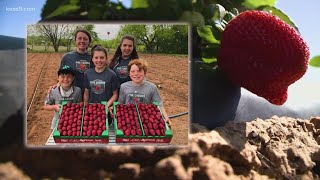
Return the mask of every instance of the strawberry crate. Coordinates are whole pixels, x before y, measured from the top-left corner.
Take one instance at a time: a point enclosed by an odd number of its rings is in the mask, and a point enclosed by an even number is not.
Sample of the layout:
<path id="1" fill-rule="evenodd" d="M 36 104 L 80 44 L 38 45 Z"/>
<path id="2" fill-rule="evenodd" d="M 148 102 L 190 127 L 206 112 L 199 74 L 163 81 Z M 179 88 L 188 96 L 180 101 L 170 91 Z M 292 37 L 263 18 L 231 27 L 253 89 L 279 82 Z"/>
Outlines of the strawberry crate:
<path id="1" fill-rule="evenodd" d="M 109 136 L 108 129 L 108 117 L 107 119 L 108 111 L 105 107 L 107 102 L 85 104 L 81 103 L 68 103 L 68 101 L 63 101 L 61 108 L 59 112 L 59 119 L 54 130 L 53 135 L 54 141 L 57 143 L 108 143 Z M 72 117 L 71 114 L 75 114 Z"/>
<path id="2" fill-rule="evenodd" d="M 143 110 L 140 111 L 139 106 L 145 106 L 138 104 L 131 104 L 123 105 L 118 102 L 113 103 L 114 109 L 114 113 L 115 117 L 114 119 L 114 123 L 116 138 L 116 143 L 170 143 L 172 137 L 172 133 L 166 122 L 164 120 L 163 115 L 159 107 L 157 102 L 147 105 L 148 107 L 150 106 L 154 107 L 149 112 L 152 110 L 156 112 L 151 118 L 158 114 L 157 118 L 157 122 L 152 121 L 163 125 L 155 125 L 154 128 L 152 124 L 149 128 L 148 125 L 149 121 L 145 121 L 147 123 L 144 123 L 144 117 L 143 116 L 147 117 L 147 111 Z M 149 129 L 153 129 L 152 133 L 153 134 L 149 133 Z M 158 129 L 157 133 L 154 129 Z"/>

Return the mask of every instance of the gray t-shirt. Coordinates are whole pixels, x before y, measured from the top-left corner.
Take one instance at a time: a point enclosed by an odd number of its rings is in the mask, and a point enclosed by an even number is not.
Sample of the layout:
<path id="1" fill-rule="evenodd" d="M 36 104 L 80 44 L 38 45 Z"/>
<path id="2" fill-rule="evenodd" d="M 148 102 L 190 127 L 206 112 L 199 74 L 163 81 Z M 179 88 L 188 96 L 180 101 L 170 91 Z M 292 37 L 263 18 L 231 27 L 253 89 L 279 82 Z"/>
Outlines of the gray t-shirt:
<path id="1" fill-rule="evenodd" d="M 84 87 L 89 90 L 89 103 L 99 103 L 102 101 L 107 101 L 112 97 L 113 93 L 113 91 L 117 90 L 119 87 L 119 81 L 115 73 L 111 69 L 107 68 L 102 72 L 100 73 L 96 72 L 94 68 L 91 68 L 84 73 Z"/>
<path id="2" fill-rule="evenodd" d="M 60 88 L 58 87 L 57 87 L 50 92 L 45 99 L 45 105 L 50 105 L 61 104 L 63 100 L 64 101 L 69 101 L 73 103 L 78 103 L 82 101 L 82 97 L 81 90 L 79 87 L 73 86 L 73 93 L 68 97 L 63 97 L 60 92 Z M 59 117 L 59 112 L 57 111 L 55 111 L 54 117 L 53 117 L 51 125 L 51 129 L 53 129 Z"/>
<path id="3" fill-rule="evenodd" d="M 144 81 L 144 83 L 142 85 L 138 86 L 133 85 L 132 82 L 133 81 L 128 81 L 128 82 L 121 84 L 120 88 L 119 99 L 118 101 L 123 104 L 131 103 L 136 99 L 140 102 L 150 104 L 156 101 L 156 103 L 157 101 L 161 107 L 162 105 L 162 101 L 157 88 L 156 85 L 148 81 Z"/>
<path id="4" fill-rule="evenodd" d="M 74 85 L 78 87 L 82 90 L 82 94 L 84 91 L 84 87 L 83 83 L 84 77 L 84 72 L 89 69 L 95 66 L 92 63 L 90 54 L 88 53 L 81 54 L 75 51 L 74 51 L 66 53 L 64 56 L 63 55 L 60 66 L 61 69 L 64 65 L 68 65 L 69 66 L 75 71 L 76 75 L 75 79 L 75 83 Z"/>

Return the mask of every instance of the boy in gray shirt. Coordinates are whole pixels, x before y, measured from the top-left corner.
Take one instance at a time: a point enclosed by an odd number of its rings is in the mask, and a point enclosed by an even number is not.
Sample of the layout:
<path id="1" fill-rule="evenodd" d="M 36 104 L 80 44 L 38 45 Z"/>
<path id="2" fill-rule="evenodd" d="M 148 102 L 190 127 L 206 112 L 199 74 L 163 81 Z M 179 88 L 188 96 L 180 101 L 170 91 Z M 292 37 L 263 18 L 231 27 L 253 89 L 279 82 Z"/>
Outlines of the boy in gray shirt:
<path id="1" fill-rule="evenodd" d="M 145 80 L 145 76 L 147 71 L 147 63 L 141 59 L 131 60 L 128 66 L 128 70 L 131 81 L 126 82 L 122 84 L 121 83 L 118 102 L 124 104 L 131 103 L 135 101 L 144 103 L 149 104 L 154 103 L 152 102 L 157 101 L 165 118 L 169 125 L 171 125 L 170 121 L 166 112 L 164 108 L 163 109 L 163 104 L 157 88 L 155 84 L 152 83 Z"/>
<path id="2" fill-rule="evenodd" d="M 137 103 L 138 102 L 149 104 L 155 102 L 159 102 L 159 105 L 162 106 L 162 101 L 157 88 L 156 85 L 148 81 L 144 80 L 143 81 L 141 86 L 137 86 L 135 85 L 131 82 L 130 81 L 122 84 L 120 88 L 120 91 L 119 102 L 123 104 L 132 103 L 135 99 Z"/>
<path id="3" fill-rule="evenodd" d="M 45 100 L 45 102 L 44 109 L 47 110 L 51 111 L 55 111 L 54 117 L 53 117 L 51 125 L 51 131 L 53 130 L 56 124 L 59 117 L 59 112 L 62 101 L 69 101 L 73 103 L 77 103 L 82 101 L 82 97 L 81 90 L 79 87 L 73 86 L 72 85 L 75 78 L 75 74 L 73 70 L 69 66 L 65 65 L 58 71 L 58 79 L 60 86 L 58 86 L 51 91 L 47 96 Z"/>

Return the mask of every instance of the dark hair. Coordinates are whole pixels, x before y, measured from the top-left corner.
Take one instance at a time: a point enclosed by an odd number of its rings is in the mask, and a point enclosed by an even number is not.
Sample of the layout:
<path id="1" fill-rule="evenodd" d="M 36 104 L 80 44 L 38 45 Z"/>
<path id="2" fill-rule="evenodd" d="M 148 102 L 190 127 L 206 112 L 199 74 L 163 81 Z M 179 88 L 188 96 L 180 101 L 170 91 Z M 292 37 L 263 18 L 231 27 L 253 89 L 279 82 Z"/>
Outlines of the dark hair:
<path id="1" fill-rule="evenodd" d="M 139 59 L 138 54 L 136 50 L 135 40 L 133 36 L 128 35 L 124 35 L 121 39 L 117 49 L 114 55 L 111 59 L 110 66 L 111 69 L 113 69 L 116 64 L 117 63 L 120 56 L 122 56 L 121 48 L 120 48 L 122 44 L 125 39 L 130 40 L 133 42 L 133 50 L 131 54 L 131 59 Z"/>
<path id="2" fill-rule="evenodd" d="M 58 74 L 58 78 L 61 74 L 64 75 L 68 75 L 69 74 L 73 76 L 74 78 L 71 84 L 71 87 L 73 85 L 75 81 L 75 75 L 76 77 L 75 72 L 75 71 L 69 68 L 67 69 L 62 69 L 64 68 L 60 69 L 59 68 Z"/>
<path id="3" fill-rule="evenodd" d="M 131 60 L 128 65 L 127 67 L 129 74 L 132 66 L 133 65 L 134 65 L 138 66 L 139 70 L 143 69 L 145 74 L 147 73 L 148 66 L 147 62 L 142 59 L 133 59 L 135 60 Z"/>
<path id="4" fill-rule="evenodd" d="M 95 48 L 99 46 L 103 46 L 100 44 L 95 44 L 91 49 L 91 58 L 94 56 L 92 55 L 94 51 Z"/>
<path id="5" fill-rule="evenodd" d="M 68 75 L 66 74 L 70 74 L 74 76 L 75 76 L 75 72 L 71 69 L 59 69 L 58 74 L 59 77 L 61 74 Z"/>
<path id="6" fill-rule="evenodd" d="M 75 32 L 74 36 L 76 41 L 77 34 L 80 32 L 85 33 L 89 38 L 89 46 L 91 42 L 92 41 L 90 33 L 86 30 L 84 29 L 79 29 Z"/>
<path id="7" fill-rule="evenodd" d="M 64 67 L 60 67 L 60 69 L 58 71 L 58 76 L 61 74 L 73 74 L 71 75 L 75 76 L 75 72 L 74 71 L 70 66 L 66 65 L 62 66 Z"/>
<path id="8" fill-rule="evenodd" d="M 91 50 L 91 60 L 93 58 L 95 50 L 96 51 L 101 51 L 105 53 L 106 59 L 107 57 L 107 52 L 105 48 L 98 44 L 96 45 L 94 45 Z"/>

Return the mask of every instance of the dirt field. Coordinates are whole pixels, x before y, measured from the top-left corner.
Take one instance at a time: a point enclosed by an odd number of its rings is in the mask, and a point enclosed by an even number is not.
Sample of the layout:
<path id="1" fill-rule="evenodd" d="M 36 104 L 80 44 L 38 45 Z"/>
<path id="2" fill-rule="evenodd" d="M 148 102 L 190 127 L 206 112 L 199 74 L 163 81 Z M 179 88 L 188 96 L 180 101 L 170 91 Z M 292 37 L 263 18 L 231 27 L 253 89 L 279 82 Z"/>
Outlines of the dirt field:
<path id="1" fill-rule="evenodd" d="M 48 88 L 57 83 L 57 71 L 63 54 L 53 53 L 27 53 L 27 107 L 28 111 L 26 133 L 27 131 L 27 144 L 30 145 L 40 146 L 45 144 L 50 134 L 50 125 L 54 112 L 46 111 L 42 109 Z M 148 61 L 149 67 L 147 75 L 148 80 L 162 86 L 159 89 L 165 108 L 169 116 L 188 111 L 188 61 L 187 57 L 175 57 L 167 55 L 162 55 L 140 54 L 140 57 Z M 173 138 L 172 139 L 171 144 L 180 145 L 185 145 L 188 143 L 189 115 L 184 115 L 179 117 L 171 119 L 172 123 Z"/>

